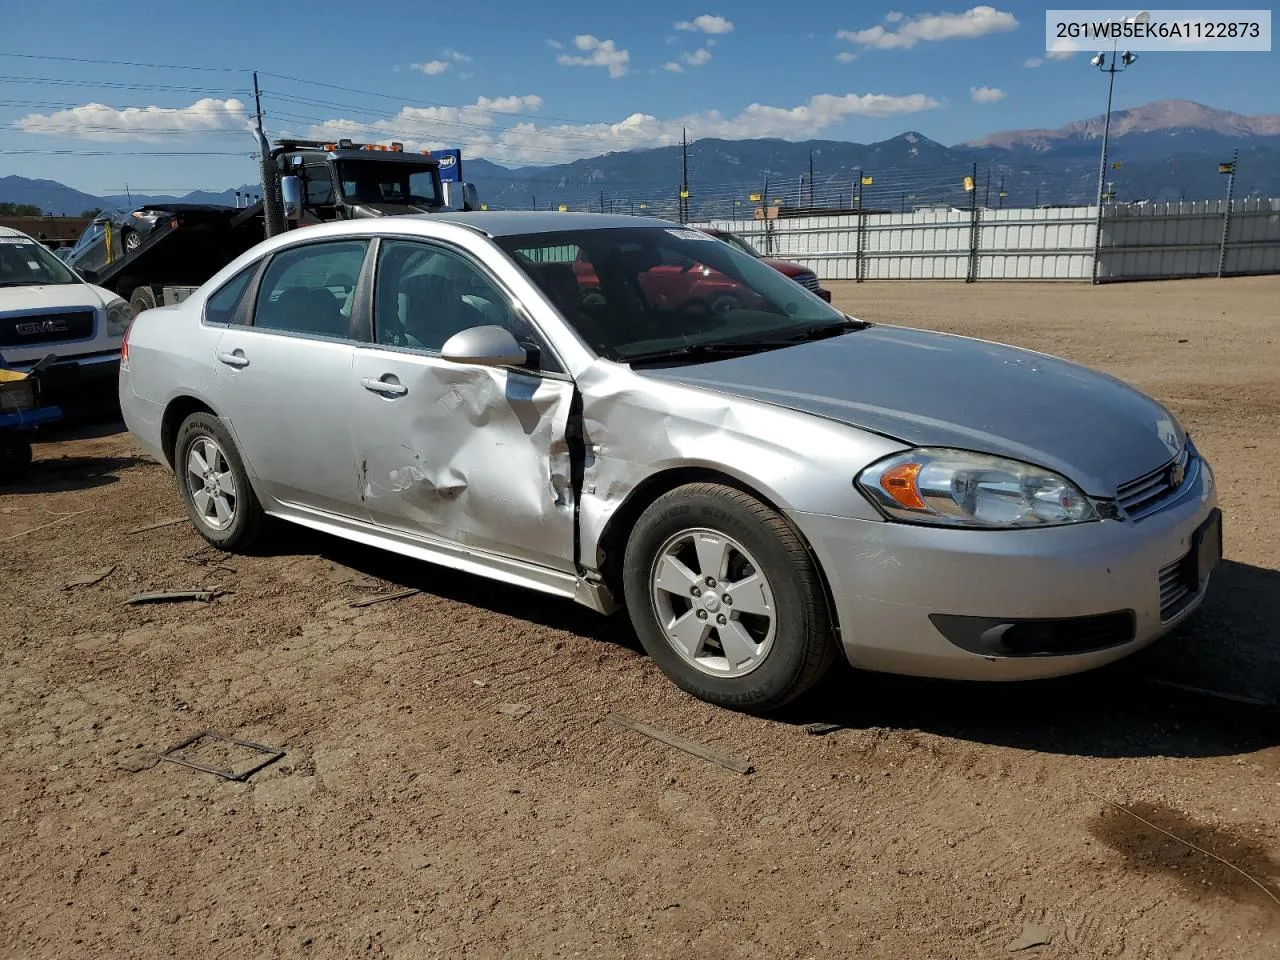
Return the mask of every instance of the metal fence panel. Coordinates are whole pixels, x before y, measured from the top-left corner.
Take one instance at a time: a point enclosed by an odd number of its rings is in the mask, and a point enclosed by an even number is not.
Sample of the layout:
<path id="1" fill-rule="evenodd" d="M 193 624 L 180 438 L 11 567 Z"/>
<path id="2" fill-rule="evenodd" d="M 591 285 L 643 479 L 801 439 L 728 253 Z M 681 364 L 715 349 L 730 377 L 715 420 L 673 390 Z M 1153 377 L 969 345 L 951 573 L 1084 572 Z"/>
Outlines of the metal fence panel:
<path id="1" fill-rule="evenodd" d="M 715 220 L 701 225 L 732 231 L 748 240 L 764 254 L 800 262 L 825 280 L 868 279 L 969 279 L 971 258 L 977 280 L 1089 281 L 1093 278 L 1099 212 L 1096 206 L 1023 209 L 978 209 L 978 229 L 972 230 L 971 210 L 955 207 L 916 210 L 910 213 L 796 217 L 776 220 Z M 1224 275 L 1280 273 L 1280 199 L 1246 198 L 1227 205 L 1225 200 L 1162 204 L 1114 204 L 1103 208 L 1096 277 L 1099 282 L 1217 275 L 1220 263 Z M 1224 258 L 1223 228 L 1228 227 Z"/>

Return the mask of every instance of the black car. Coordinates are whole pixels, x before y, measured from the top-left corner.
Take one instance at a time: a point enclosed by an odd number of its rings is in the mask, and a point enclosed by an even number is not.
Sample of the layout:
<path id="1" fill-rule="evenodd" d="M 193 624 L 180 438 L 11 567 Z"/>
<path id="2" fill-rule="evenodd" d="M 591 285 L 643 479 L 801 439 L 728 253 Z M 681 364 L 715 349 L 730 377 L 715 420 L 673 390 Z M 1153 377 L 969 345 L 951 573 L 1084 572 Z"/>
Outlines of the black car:
<path id="1" fill-rule="evenodd" d="M 156 230 L 183 212 L 212 209 L 209 205 L 173 203 L 162 206 L 143 206 L 131 210 L 107 209 L 98 213 L 82 233 L 69 253 L 63 257 L 65 263 L 78 271 L 99 270 L 107 264 L 133 251 Z"/>

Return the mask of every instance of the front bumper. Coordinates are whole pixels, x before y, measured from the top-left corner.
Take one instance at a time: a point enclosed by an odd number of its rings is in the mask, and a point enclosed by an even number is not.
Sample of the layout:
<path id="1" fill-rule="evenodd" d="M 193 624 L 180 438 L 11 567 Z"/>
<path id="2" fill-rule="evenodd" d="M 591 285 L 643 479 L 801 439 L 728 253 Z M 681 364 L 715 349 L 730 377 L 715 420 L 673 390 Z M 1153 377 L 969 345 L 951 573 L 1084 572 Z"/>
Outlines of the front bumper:
<path id="1" fill-rule="evenodd" d="M 1208 578 L 1162 618 L 1160 574 L 1191 552 L 1193 535 L 1218 505 L 1212 470 L 1199 459 L 1180 492 L 1159 511 L 1138 521 L 1105 520 L 1055 528 L 996 531 L 963 530 L 833 517 L 795 512 L 790 515 L 812 546 L 831 587 L 845 654 L 855 667 L 882 672 L 960 680 L 1017 680 L 1059 676 L 1093 669 L 1138 651 L 1184 620 L 1202 601 Z M 955 618 L 985 618 L 996 621 L 1095 617 L 1132 610 L 1132 640 L 1078 653 L 1019 655 L 973 652 L 943 635 L 939 622 L 955 632 Z"/>

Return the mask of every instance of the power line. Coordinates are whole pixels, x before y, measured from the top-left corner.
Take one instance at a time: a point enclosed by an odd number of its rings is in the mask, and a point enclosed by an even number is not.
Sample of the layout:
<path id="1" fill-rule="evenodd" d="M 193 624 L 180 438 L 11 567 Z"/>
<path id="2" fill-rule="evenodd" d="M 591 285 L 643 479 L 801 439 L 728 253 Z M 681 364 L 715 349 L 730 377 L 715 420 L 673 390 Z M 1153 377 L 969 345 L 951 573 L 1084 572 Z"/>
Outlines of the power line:
<path id="1" fill-rule="evenodd" d="M 122 66 L 156 69 L 167 69 L 212 72 L 250 72 L 243 68 L 186 65 L 178 64 L 159 64 L 131 61 L 74 57 L 52 55 L 9 52 L 0 51 L 0 57 L 75 63 Z"/>

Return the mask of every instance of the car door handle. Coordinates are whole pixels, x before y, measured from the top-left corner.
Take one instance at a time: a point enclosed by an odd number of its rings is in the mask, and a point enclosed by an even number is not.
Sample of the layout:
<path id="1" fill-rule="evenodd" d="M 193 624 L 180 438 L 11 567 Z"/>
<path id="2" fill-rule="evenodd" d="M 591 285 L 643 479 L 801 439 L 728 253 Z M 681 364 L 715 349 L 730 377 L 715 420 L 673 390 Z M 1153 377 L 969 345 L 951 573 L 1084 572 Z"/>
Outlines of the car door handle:
<path id="1" fill-rule="evenodd" d="M 388 380 L 369 377 L 361 379 L 360 383 L 366 389 L 372 392 L 388 396 L 402 396 L 408 393 L 408 388 L 393 379 Z"/>
<path id="2" fill-rule="evenodd" d="M 249 361 L 240 350 L 231 353 L 221 352 L 217 354 L 217 359 L 224 364 L 237 368 L 242 368 L 249 365 Z"/>

